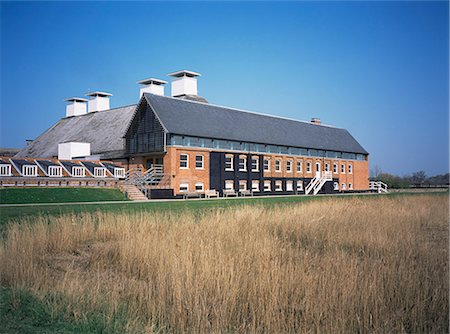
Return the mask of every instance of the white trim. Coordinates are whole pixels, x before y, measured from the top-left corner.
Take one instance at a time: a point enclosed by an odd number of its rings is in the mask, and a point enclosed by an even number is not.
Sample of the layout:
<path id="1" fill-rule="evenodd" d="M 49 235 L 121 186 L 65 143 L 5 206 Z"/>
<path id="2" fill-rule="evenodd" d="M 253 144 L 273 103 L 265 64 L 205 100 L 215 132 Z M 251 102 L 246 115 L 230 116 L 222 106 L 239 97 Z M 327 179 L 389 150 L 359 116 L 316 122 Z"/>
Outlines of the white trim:
<path id="1" fill-rule="evenodd" d="M 269 180 L 264 180 L 263 189 L 263 191 L 268 192 L 272 191 L 271 190 L 271 181 Z M 268 185 L 267 189 L 266 186 L 266 185 Z"/>
<path id="2" fill-rule="evenodd" d="M 275 191 L 281 192 L 282 190 L 283 192 L 282 180 L 276 180 L 275 183 Z"/>
<path id="3" fill-rule="evenodd" d="M 346 168 L 345 164 L 342 163 L 341 166 L 341 174 L 346 174 Z"/>
<path id="4" fill-rule="evenodd" d="M 293 181 L 291 180 L 287 180 L 286 183 L 286 191 L 290 192 L 294 191 L 293 186 Z"/>
<path id="5" fill-rule="evenodd" d="M 246 191 L 247 189 L 247 180 L 239 180 L 239 191 Z M 241 186 L 242 185 L 245 187 L 241 188 Z"/>
<path id="6" fill-rule="evenodd" d="M 238 163 L 238 170 L 241 171 L 246 172 L 247 170 L 247 156 L 243 155 L 239 155 L 238 160 L 239 158 Z M 245 161 L 244 162 L 244 164 L 242 168 L 241 167 L 241 160 Z"/>
<path id="7" fill-rule="evenodd" d="M 179 192 L 188 192 L 189 190 L 189 183 L 185 182 L 181 183 L 180 182 L 179 188 Z M 186 188 L 186 190 L 183 189 L 182 191 L 182 188 Z"/>
<path id="8" fill-rule="evenodd" d="M 282 167 L 282 163 L 281 165 L 282 160 L 280 159 L 275 159 L 275 172 L 280 173 L 281 173 Z M 277 162 L 279 162 L 278 167 L 277 169 Z"/>
<path id="9" fill-rule="evenodd" d="M 196 154 L 195 157 L 195 169 L 202 170 L 204 169 L 204 155 L 200 154 Z M 201 167 L 197 167 L 197 157 L 201 157 Z"/>
<path id="10" fill-rule="evenodd" d="M 266 172 L 270 172 L 270 168 L 271 162 L 270 164 L 271 160 L 270 157 L 264 157 L 263 160 L 263 171 Z M 265 169 L 266 168 L 266 164 L 265 164 L 267 161 L 267 167 L 269 168 Z"/>
<path id="11" fill-rule="evenodd" d="M 259 172 L 260 168 L 259 167 L 259 156 L 251 156 L 251 171 L 254 172 Z M 256 168 L 253 168 L 253 162 L 256 161 Z"/>
<path id="12" fill-rule="evenodd" d="M 0 176 L 12 176 L 11 169 L 11 164 L 0 164 Z M 3 169 L 5 169 L 5 172 L 3 172 Z"/>
<path id="13" fill-rule="evenodd" d="M 60 166 L 56 166 L 52 165 L 54 166 L 48 166 L 48 171 L 47 175 L 50 177 L 62 177 L 62 167 Z"/>
<path id="14" fill-rule="evenodd" d="M 301 180 L 297 180 L 297 191 L 303 191 L 303 181 Z"/>
<path id="15" fill-rule="evenodd" d="M 292 170 L 293 160 L 291 159 L 287 159 L 286 162 L 286 173 L 290 173 L 294 172 Z M 289 165 L 289 170 L 288 168 Z"/>
<path id="16" fill-rule="evenodd" d="M 22 165 L 22 167 L 21 171 L 22 176 L 29 177 L 34 177 L 38 176 L 38 166 L 36 165 Z M 29 172 L 33 171 L 32 172 L 32 173 Z"/>
<path id="17" fill-rule="evenodd" d="M 303 160 L 301 160 L 297 159 L 296 162 L 296 173 L 303 173 Z"/>
<path id="18" fill-rule="evenodd" d="M 225 171 L 234 171 L 234 155 L 232 154 L 226 154 L 225 157 Z M 230 164 L 231 162 L 231 167 L 227 167 L 227 159 L 231 159 Z"/>
<path id="19" fill-rule="evenodd" d="M 311 166 L 312 168 L 312 164 L 311 161 L 307 161 L 306 164 L 306 173 L 311 173 L 312 171 Z"/>
<path id="20" fill-rule="evenodd" d="M 260 190 L 260 181 L 258 180 L 252 180 L 251 186 L 251 190 L 254 192 L 259 192 Z"/>
<path id="21" fill-rule="evenodd" d="M 225 188 L 223 189 L 228 190 L 234 190 L 234 181 L 232 180 L 225 180 Z M 227 187 L 227 185 L 231 185 L 231 189 L 230 187 Z"/>
<path id="22" fill-rule="evenodd" d="M 86 173 L 86 168 L 83 166 L 72 166 L 71 171 L 72 169 L 72 174 L 71 172 L 72 177 L 85 177 Z"/>
<path id="23" fill-rule="evenodd" d="M 199 182 L 195 183 L 195 188 L 196 192 L 203 192 L 204 190 L 204 183 L 202 182 Z M 198 186 L 201 186 L 201 189 L 197 189 Z"/>
<path id="24" fill-rule="evenodd" d="M 353 172 L 353 165 L 350 163 L 349 162 L 347 166 L 348 170 L 348 174 L 352 174 Z"/>
<path id="25" fill-rule="evenodd" d="M 106 176 L 106 168 L 102 167 L 94 167 L 94 174 L 93 172 L 94 177 L 96 177 L 105 178 Z"/>
<path id="26" fill-rule="evenodd" d="M 189 154 L 185 153 L 180 153 L 179 158 L 179 169 L 189 169 Z M 182 160 L 181 158 L 182 156 L 186 156 L 186 167 L 183 167 L 182 164 Z M 183 161 L 184 163 L 184 160 Z"/>
<path id="27" fill-rule="evenodd" d="M 121 167 L 114 167 L 114 172 L 113 176 L 116 178 L 125 178 L 125 168 Z"/>

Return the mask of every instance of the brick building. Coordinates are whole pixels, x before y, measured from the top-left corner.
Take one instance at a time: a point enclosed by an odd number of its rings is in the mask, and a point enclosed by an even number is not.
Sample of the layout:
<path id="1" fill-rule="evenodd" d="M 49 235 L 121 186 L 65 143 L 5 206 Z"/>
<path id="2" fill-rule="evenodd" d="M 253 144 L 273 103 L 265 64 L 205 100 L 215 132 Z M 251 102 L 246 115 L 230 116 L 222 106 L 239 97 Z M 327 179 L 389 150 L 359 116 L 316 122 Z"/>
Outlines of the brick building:
<path id="1" fill-rule="evenodd" d="M 166 183 L 164 196 L 179 195 L 188 192 L 202 192 L 213 188 L 222 194 L 226 189 L 244 192 L 251 191 L 255 194 L 303 194 L 315 181 L 314 193 L 329 193 L 345 191 L 364 191 L 369 190 L 368 153 L 350 134 L 347 130 L 323 124 L 317 119 L 307 122 L 235 109 L 211 104 L 197 94 L 197 73 L 189 71 L 172 72 L 172 97 L 164 96 L 164 81 L 155 79 L 142 80 L 138 105 L 109 109 L 110 94 L 103 92 L 88 93 L 89 99 L 69 98 L 66 115 L 15 156 L 17 158 L 57 158 L 61 153 L 61 143 L 90 144 L 90 149 L 83 155 L 101 160 L 109 160 L 126 168 L 145 171 L 159 165 Z"/>

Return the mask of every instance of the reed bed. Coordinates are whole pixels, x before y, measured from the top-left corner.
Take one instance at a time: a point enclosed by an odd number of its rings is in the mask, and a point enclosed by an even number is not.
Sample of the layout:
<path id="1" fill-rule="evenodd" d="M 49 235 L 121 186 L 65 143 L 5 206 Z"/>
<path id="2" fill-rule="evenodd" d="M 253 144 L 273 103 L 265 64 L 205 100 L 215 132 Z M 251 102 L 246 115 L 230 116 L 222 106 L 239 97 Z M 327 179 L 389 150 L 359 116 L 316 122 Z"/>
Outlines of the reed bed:
<path id="1" fill-rule="evenodd" d="M 417 195 L 401 197 L 330 199 L 299 204 L 273 207 L 245 206 L 236 208 L 178 212 L 118 214 L 104 213 L 25 219 L 8 227 L 5 238 L 0 243 L 0 279 L 3 286 L 28 290 L 47 303 L 55 313 L 63 313 L 76 322 L 82 322 L 94 314 L 101 315 L 108 332 L 185 333 L 246 333 L 373 332 L 377 333 L 448 332 L 448 281 L 448 196 Z"/>

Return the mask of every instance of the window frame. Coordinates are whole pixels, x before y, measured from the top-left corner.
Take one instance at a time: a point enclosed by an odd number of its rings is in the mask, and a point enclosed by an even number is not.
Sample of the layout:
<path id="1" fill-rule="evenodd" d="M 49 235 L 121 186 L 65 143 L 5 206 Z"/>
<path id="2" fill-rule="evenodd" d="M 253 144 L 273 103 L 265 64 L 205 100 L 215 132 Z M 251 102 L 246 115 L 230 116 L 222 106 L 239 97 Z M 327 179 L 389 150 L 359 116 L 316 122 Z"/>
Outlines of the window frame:
<path id="1" fill-rule="evenodd" d="M 198 192 L 204 192 L 204 183 L 202 182 L 196 182 L 195 185 L 195 191 Z M 201 185 L 201 189 L 197 189 L 197 188 L 200 184 Z"/>
<path id="2" fill-rule="evenodd" d="M 247 172 L 247 156 L 243 155 L 239 155 L 238 166 L 238 171 L 243 172 Z M 240 161 L 243 160 L 243 162 Z M 243 166 L 240 165 L 243 164 Z"/>
<path id="3" fill-rule="evenodd" d="M 204 155 L 202 154 L 196 154 L 195 159 L 195 169 L 203 170 L 204 168 Z M 201 167 L 196 166 L 198 165 L 196 164 L 201 163 Z M 197 160 L 200 156 L 201 160 L 199 161 Z"/>
<path id="4" fill-rule="evenodd" d="M 34 177 L 38 176 L 38 169 L 37 165 L 22 165 L 22 175 L 26 177 Z M 34 171 L 33 174 L 29 174 L 28 172 L 29 170 L 33 170 Z M 27 171 L 27 173 L 24 172 Z"/>
<path id="5" fill-rule="evenodd" d="M 48 167 L 48 171 L 47 173 L 49 177 L 62 177 L 62 167 L 60 166 L 50 166 Z M 58 171 L 56 174 L 55 171 Z"/>
<path id="6" fill-rule="evenodd" d="M 72 177 L 85 177 L 86 175 L 86 168 L 82 166 L 72 166 L 72 174 L 71 172 Z"/>
<path id="7" fill-rule="evenodd" d="M 348 190 L 346 189 L 347 187 L 345 182 L 341 184 L 341 189 L 344 190 Z"/>
<path id="8" fill-rule="evenodd" d="M 106 177 L 106 168 L 102 167 L 94 167 L 94 174 L 93 172 L 94 177 L 98 177 L 102 178 Z"/>
<path id="9" fill-rule="evenodd" d="M 306 173 L 312 173 L 312 163 L 311 161 L 307 161 L 306 164 Z"/>
<path id="10" fill-rule="evenodd" d="M 189 182 L 181 182 L 179 185 L 179 191 L 180 193 L 184 193 L 189 192 Z M 186 188 L 185 190 L 181 188 Z"/>
<path id="11" fill-rule="evenodd" d="M 263 171 L 266 172 L 270 172 L 270 160 L 272 159 L 268 158 L 264 158 L 263 161 Z M 267 170 L 266 168 L 267 166 Z"/>
<path id="12" fill-rule="evenodd" d="M 339 170 L 338 164 L 339 163 L 335 162 L 333 164 L 333 172 L 334 174 L 338 174 Z"/>
<path id="13" fill-rule="evenodd" d="M 280 173 L 281 173 L 282 166 L 281 165 L 281 159 L 275 159 L 275 172 Z"/>
<path id="14" fill-rule="evenodd" d="M 345 163 L 341 163 L 341 174 L 346 174 L 346 168 Z"/>
<path id="15" fill-rule="evenodd" d="M 269 180 L 264 180 L 263 188 L 264 192 L 271 192 L 271 181 Z M 268 187 L 265 186 L 269 185 L 268 186 Z"/>
<path id="16" fill-rule="evenodd" d="M 275 180 L 275 191 L 278 192 L 282 192 L 283 190 L 283 184 L 282 180 Z"/>
<path id="17" fill-rule="evenodd" d="M 247 180 L 239 180 L 238 187 L 239 185 L 239 191 L 247 191 L 248 187 L 247 189 Z M 246 187 L 241 188 L 241 185 L 243 185 Z"/>
<path id="18" fill-rule="evenodd" d="M 293 182 L 292 180 L 287 180 L 286 183 L 286 191 L 288 192 L 292 192 L 294 191 Z"/>
<path id="19" fill-rule="evenodd" d="M 299 173 L 303 173 L 303 160 L 297 160 L 296 163 L 296 172 Z"/>
<path id="20" fill-rule="evenodd" d="M 225 185 L 224 189 L 227 190 L 234 190 L 234 181 L 232 180 L 225 180 L 224 183 Z M 231 184 L 231 188 L 226 186 L 228 185 L 226 184 Z"/>
<path id="21" fill-rule="evenodd" d="M 252 184 L 251 182 L 252 187 L 252 191 L 255 192 L 259 192 L 260 190 L 260 181 L 258 180 L 252 180 Z M 255 186 L 256 184 L 256 188 Z"/>
<path id="22" fill-rule="evenodd" d="M 296 187 L 297 191 L 303 191 L 304 189 L 303 185 L 303 181 L 302 180 L 298 180 L 297 183 Z"/>
<path id="23" fill-rule="evenodd" d="M 348 174 L 353 174 L 353 167 L 351 163 L 348 163 L 347 167 L 348 171 Z"/>
<path id="24" fill-rule="evenodd" d="M 348 190 L 353 190 L 353 183 L 349 183 L 348 186 Z"/>
<path id="25" fill-rule="evenodd" d="M 257 156 L 252 156 L 251 159 L 251 171 L 254 172 L 259 172 L 259 157 Z M 254 168 L 253 163 L 256 162 L 255 166 L 256 166 L 254 169 L 253 166 Z"/>
<path id="26" fill-rule="evenodd" d="M 189 169 L 189 154 L 187 153 L 180 153 L 179 158 L 179 169 Z M 186 164 L 186 166 L 182 166 L 182 164 L 184 161 Z M 182 156 L 184 156 L 186 157 L 185 161 L 184 160 L 183 158 L 182 160 Z"/>
<path id="27" fill-rule="evenodd" d="M 293 160 L 291 159 L 287 159 L 286 162 L 286 173 L 292 173 L 292 166 Z"/>
<path id="28" fill-rule="evenodd" d="M 0 176 L 12 176 L 11 169 L 12 171 L 11 167 L 11 164 L 0 164 Z M 5 171 L 3 174 L 3 169 L 5 169 Z"/>
<path id="29" fill-rule="evenodd" d="M 225 171 L 234 171 L 234 155 L 230 154 L 226 154 L 225 157 Z M 228 162 L 230 165 L 230 167 L 227 167 Z M 227 159 L 230 159 L 230 161 L 227 161 Z"/>

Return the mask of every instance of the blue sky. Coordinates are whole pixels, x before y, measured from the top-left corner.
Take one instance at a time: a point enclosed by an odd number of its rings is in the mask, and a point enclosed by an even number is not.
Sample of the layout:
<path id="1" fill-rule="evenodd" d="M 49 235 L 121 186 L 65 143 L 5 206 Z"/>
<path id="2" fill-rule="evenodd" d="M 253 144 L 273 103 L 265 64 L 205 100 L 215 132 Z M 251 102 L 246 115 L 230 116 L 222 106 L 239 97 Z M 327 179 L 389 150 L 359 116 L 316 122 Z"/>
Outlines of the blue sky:
<path id="1" fill-rule="evenodd" d="M 82 95 L 91 90 L 102 90 L 114 94 L 111 100 L 112 107 L 137 103 L 138 93 L 137 80 L 149 77 L 168 79 L 165 74 L 180 69 L 188 69 L 204 74 L 199 80 L 199 93 L 212 103 L 305 120 L 319 116 L 324 123 L 346 128 L 370 153 L 371 168 L 377 164 L 384 171 L 402 175 L 423 169 L 430 175 L 447 172 L 449 156 L 448 131 L 449 85 L 448 48 L 449 7 L 447 2 L 245 2 L 1 2 L 1 82 L 0 147 L 23 147 L 26 139 L 35 138 L 65 114 L 65 98 Z"/>

